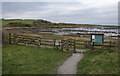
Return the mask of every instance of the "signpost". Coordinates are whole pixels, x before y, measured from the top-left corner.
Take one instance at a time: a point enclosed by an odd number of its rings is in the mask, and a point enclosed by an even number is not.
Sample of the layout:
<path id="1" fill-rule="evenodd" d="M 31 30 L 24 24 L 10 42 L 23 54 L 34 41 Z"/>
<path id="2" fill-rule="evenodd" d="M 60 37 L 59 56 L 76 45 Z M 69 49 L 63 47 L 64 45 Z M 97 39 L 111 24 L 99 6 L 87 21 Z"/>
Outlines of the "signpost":
<path id="1" fill-rule="evenodd" d="M 57 41 L 56 40 L 55 45 L 57 48 L 58 50 L 59 42 Z"/>
<path id="2" fill-rule="evenodd" d="M 104 34 L 91 34 L 91 42 L 94 43 L 103 43 L 104 41 Z"/>
<path id="3" fill-rule="evenodd" d="M 58 46 L 59 44 L 60 43 L 56 41 L 55 45 Z"/>
<path id="4" fill-rule="evenodd" d="M 104 34 L 102 33 L 92 33 L 91 36 L 91 43 L 93 46 L 93 51 L 94 49 L 94 43 L 104 43 Z"/>

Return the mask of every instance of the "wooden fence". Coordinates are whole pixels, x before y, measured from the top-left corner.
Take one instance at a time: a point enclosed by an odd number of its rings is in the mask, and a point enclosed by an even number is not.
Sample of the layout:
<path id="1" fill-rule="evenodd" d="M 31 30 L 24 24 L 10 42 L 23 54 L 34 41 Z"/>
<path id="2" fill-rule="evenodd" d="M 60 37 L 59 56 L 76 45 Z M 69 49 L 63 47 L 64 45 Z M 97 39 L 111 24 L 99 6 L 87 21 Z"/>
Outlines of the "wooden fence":
<path id="1" fill-rule="evenodd" d="M 118 46 L 117 42 L 109 41 L 102 43 L 96 43 L 92 44 L 90 41 L 78 40 L 70 39 L 64 40 L 66 39 L 60 39 L 62 40 L 56 39 L 44 38 L 37 36 L 32 36 L 24 35 L 13 33 L 9 33 L 7 37 L 7 39 L 10 45 L 11 44 L 18 44 L 31 45 L 42 46 L 46 46 L 58 49 L 65 50 L 69 50 L 75 52 L 76 52 L 76 49 L 89 49 L 93 50 L 97 49 L 108 50 L 113 47 L 118 47 L 117 44 Z"/>

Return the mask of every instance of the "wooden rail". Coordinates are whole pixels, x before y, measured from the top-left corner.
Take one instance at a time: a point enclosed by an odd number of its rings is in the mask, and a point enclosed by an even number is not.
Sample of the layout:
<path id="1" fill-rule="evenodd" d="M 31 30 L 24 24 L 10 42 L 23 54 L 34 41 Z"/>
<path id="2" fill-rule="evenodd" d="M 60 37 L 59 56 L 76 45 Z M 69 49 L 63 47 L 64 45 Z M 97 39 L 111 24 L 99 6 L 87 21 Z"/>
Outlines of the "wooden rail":
<path id="1" fill-rule="evenodd" d="M 30 44 L 39 46 L 43 45 L 48 46 L 53 46 L 51 47 L 63 50 L 70 50 L 74 52 L 77 50 L 75 49 L 93 49 L 93 50 L 97 48 L 102 49 L 109 47 L 109 48 L 114 47 L 118 47 L 117 42 L 110 41 L 106 41 L 103 43 L 99 43 L 101 44 L 94 43 L 94 46 L 93 43 L 92 45 L 90 41 L 78 40 L 71 39 L 63 40 L 65 39 L 60 40 L 47 38 L 43 38 L 36 36 L 32 36 L 22 35 L 14 33 L 9 33 L 8 35 L 8 39 L 7 37 L 9 44 L 22 44 L 20 43 L 27 45 L 32 45 Z M 60 45 L 56 45 L 56 42 L 60 43 L 58 44 Z"/>

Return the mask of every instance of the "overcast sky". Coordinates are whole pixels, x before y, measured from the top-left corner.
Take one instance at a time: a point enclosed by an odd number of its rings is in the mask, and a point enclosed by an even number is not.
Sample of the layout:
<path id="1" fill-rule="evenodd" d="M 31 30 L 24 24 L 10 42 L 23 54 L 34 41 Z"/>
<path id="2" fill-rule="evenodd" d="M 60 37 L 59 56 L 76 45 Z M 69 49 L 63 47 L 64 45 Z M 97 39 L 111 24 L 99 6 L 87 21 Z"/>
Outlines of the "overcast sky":
<path id="1" fill-rule="evenodd" d="M 83 24 L 81 23 L 88 24 L 116 24 L 117 26 L 118 16 L 118 0 L 99 0 L 101 1 L 95 0 L 72 0 L 71 2 L 65 1 L 67 2 L 58 2 L 54 0 L 51 1 L 53 2 L 36 2 L 32 0 L 30 0 L 31 2 L 24 2 L 14 2 L 16 0 L 12 0 L 13 2 L 10 2 L 10 0 L 5 0 L 2 4 L 2 17 L 5 18 L 18 18 L 27 19 L 31 18 L 38 19 L 43 19 L 48 20 L 54 22 L 59 22 L 74 23 Z"/>

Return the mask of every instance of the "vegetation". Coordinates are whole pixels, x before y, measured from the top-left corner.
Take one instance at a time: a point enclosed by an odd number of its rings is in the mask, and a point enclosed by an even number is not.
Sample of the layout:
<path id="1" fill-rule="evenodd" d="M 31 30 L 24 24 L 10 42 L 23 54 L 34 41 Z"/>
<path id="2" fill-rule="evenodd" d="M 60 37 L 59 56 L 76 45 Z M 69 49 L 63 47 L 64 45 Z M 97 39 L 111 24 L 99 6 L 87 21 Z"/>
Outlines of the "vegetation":
<path id="1" fill-rule="evenodd" d="M 93 26 L 95 25 L 87 24 L 79 24 L 67 23 L 53 23 L 54 25 L 61 26 L 68 26 L 66 25 L 71 26 L 77 26 L 75 25 L 80 26 Z M 99 26 L 101 25 L 96 25 Z"/>
<path id="2" fill-rule="evenodd" d="M 45 25 L 47 23 L 49 25 L 53 25 L 48 27 L 63 27 L 76 26 L 74 27 L 81 26 L 93 26 L 95 25 L 87 24 L 80 24 L 66 23 L 53 23 L 49 21 L 40 19 L 40 20 L 26 19 L 25 20 L 21 19 L 7 19 L 9 20 L 5 19 L 2 19 L 2 26 L 5 26 L 10 23 L 17 23 L 28 24 L 32 24 L 32 26 L 34 24 L 35 25 L 40 24 Z M 101 25 L 97 25 L 95 26 L 99 26 Z M 31 25 L 30 28 L 31 27 L 32 27 Z M 26 27 L 27 27 L 27 26 L 26 25 Z M 33 26 L 33 27 L 34 27 L 35 26 Z"/>
<path id="3" fill-rule="evenodd" d="M 85 52 L 84 55 L 83 59 L 80 59 L 82 60 L 78 63 L 77 68 L 78 66 L 77 70 L 77 73 L 80 74 L 118 74 L 118 52 L 116 51 L 112 52 L 104 51 L 87 51 L 89 52 Z"/>
<path id="4" fill-rule="evenodd" d="M 5 26 L 10 23 L 18 23 L 19 22 L 23 24 L 30 24 L 34 25 L 38 24 L 39 25 L 40 24 L 45 26 L 47 22 L 48 25 L 53 25 L 48 27 L 82 27 L 86 26 L 84 27 L 95 26 L 102 26 L 102 25 L 88 24 L 81 24 L 67 23 L 53 23 L 49 21 L 40 19 L 36 20 L 32 19 L 23 19 L 25 20 L 21 19 L 2 19 L 0 21 L 2 20 L 2 27 L 3 26 Z M 110 27 L 114 28 L 118 28 L 118 26 L 104 25 L 104 26 L 108 27 L 112 28 Z M 31 26 L 29 27 L 33 27 L 35 26 Z M 26 27 L 28 26 L 23 26 Z M 37 25 L 36 27 L 38 27 Z M 1 23 L 1 22 L 0 22 L 0 23 Z"/>
<path id="5" fill-rule="evenodd" d="M 64 51 L 50 49 L 46 48 L 34 47 L 30 46 L 14 45 L 6 45 L 4 46 L 3 47 L 3 74 L 55 74 L 57 70 L 59 65 L 63 63 L 66 58 L 72 54 L 68 52 L 62 52 Z M 117 74 L 118 72 L 118 63 L 117 65 L 118 59 L 118 52 L 114 50 L 117 50 L 117 48 L 111 48 L 107 47 L 109 48 L 104 48 L 110 50 L 110 49 L 114 52 L 102 51 L 88 51 L 84 53 L 84 55 L 83 59 L 79 62 L 77 66 L 78 72 L 76 73 L 81 74 Z M 83 40 L 90 41 L 90 37 L 80 37 L 77 35 L 62 35 L 58 36 L 48 33 L 27 32 L 26 32 L 20 32 L 28 35 L 32 35 L 34 36 L 36 34 L 40 36 L 40 37 L 44 37 L 54 39 L 66 39 L 71 38 L 69 39 Z M 42 22 L 41 21 L 27 20 L 22 20 L 16 19 L 18 20 L 3 20 L 2 24 L 3 24 L 4 27 L 7 24 L 12 23 L 21 22 L 24 24 L 33 24 L 35 21 L 36 23 L 34 24 L 38 24 Z M 92 25 L 82 24 L 77 24 L 59 23 L 51 23 L 54 25 L 49 27 L 65 27 L 72 26 L 70 27 L 77 26 L 90 26 Z M 84 49 L 84 45 L 77 45 L 77 47 L 79 47 L 82 49 Z M 76 43 L 83 44 L 84 44 L 84 42 L 76 41 Z M 42 20 L 43 24 L 47 22 Z M 95 49 L 97 47 L 101 48 L 102 47 L 96 46 L 95 45 Z M 105 39 L 105 41 L 109 41 L 109 39 Z M 17 32 L 16 30 L 15 33 Z M 94 43 L 97 44 L 99 43 Z M 48 23 L 50 24 L 50 22 Z"/>
<path id="6" fill-rule="evenodd" d="M 4 26 L 10 23 L 15 23 L 20 22 L 24 24 L 33 24 L 34 20 L 27 20 L 17 19 L 15 20 L 2 20 L 2 26 Z"/>
<path id="7" fill-rule="evenodd" d="M 67 58 L 67 57 L 71 55 L 71 53 L 69 52 L 64 52 L 60 50 L 56 50 L 48 48 L 44 48 L 38 47 L 17 45 L 7 45 L 3 46 L 3 68 L 2 66 L 3 70 L 3 74 L 55 74 L 58 68 L 58 66 L 62 64 Z"/>

